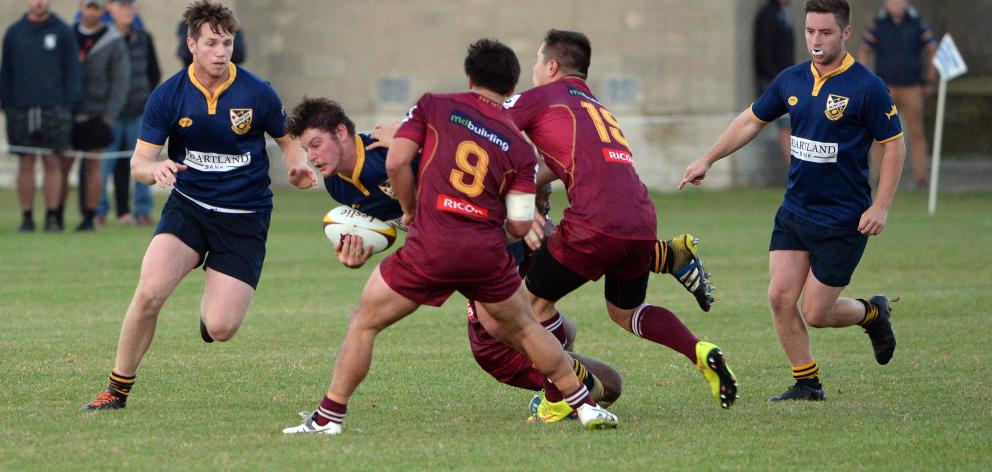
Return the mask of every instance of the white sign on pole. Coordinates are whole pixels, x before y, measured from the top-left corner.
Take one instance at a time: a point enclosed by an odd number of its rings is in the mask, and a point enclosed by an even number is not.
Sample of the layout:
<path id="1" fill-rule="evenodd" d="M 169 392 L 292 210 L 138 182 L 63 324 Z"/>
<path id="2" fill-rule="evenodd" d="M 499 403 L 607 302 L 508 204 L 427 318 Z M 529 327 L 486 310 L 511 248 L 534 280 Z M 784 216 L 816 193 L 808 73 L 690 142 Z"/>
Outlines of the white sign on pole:
<path id="1" fill-rule="evenodd" d="M 943 130 L 944 113 L 946 104 L 946 94 L 947 82 L 956 78 L 967 72 L 967 67 L 950 34 L 944 34 L 933 60 L 934 65 L 940 75 L 938 94 L 937 112 L 933 148 L 928 205 L 928 213 L 933 216 L 936 210 L 938 182 Z"/>
<path id="2" fill-rule="evenodd" d="M 942 78 L 948 81 L 952 80 L 966 73 L 968 69 L 950 34 L 945 34 L 940 42 L 939 46 L 933 60 L 934 65 Z"/>

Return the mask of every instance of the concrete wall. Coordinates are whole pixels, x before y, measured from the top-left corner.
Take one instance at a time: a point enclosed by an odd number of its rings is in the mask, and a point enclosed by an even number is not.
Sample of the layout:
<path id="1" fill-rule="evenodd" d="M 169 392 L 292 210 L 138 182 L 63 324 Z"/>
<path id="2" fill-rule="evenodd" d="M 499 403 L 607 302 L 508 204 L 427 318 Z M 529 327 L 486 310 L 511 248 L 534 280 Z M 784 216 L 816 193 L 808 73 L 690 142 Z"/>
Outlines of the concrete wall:
<path id="1" fill-rule="evenodd" d="M 594 51 L 589 85 L 617 116 L 631 143 L 637 165 L 649 187 L 670 190 L 686 164 L 703 153 L 733 117 L 753 100 L 751 34 L 753 16 L 765 0 L 702 0 L 690 2 L 671 0 L 419 0 L 229 0 L 247 35 L 248 59 L 245 66 L 271 81 L 289 108 L 304 95 L 333 97 L 344 105 L 360 128 L 400 117 L 422 92 L 463 90 L 466 83 L 460 66 L 466 45 L 482 36 L 496 37 L 516 49 L 523 67 L 520 90 L 530 87 L 530 68 L 544 32 L 551 27 L 582 30 L 592 39 Z M 992 52 L 978 44 L 976 10 L 992 11 L 992 0 L 964 1 L 916 1 L 938 33 L 951 26 L 974 71 L 992 74 Z M 781 181 L 782 168 L 769 139 L 748 146 L 733 160 L 714 169 L 710 185 L 757 184 Z M 188 0 L 138 0 L 138 8 L 155 38 L 165 76 L 177 70 L 175 27 Z M 855 27 L 860 30 L 877 8 L 879 1 L 853 1 Z M 13 22 L 25 9 L 23 1 L 0 1 L 0 24 Z M 793 0 L 799 61 L 806 58 L 802 37 L 802 0 Z M 71 18 L 79 3 L 55 0 L 52 8 L 65 19 Z M 0 186 L 8 182 L 12 158 L 0 160 Z M 860 42 L 860 31 L 848 46 L 855 51 Z"/>

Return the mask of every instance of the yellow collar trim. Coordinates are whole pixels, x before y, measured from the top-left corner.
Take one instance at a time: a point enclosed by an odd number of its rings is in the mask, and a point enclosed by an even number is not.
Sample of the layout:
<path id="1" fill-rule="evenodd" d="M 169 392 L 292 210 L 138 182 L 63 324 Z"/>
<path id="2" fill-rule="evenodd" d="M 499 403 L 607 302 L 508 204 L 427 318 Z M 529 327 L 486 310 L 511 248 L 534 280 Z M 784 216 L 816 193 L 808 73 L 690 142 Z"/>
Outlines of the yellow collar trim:
<path id="1" fill-rule="evenodd" d="M 194 66 L 192 63 L 188 68 L 188 76 L 194 86 L 203 94 L 207 101 L 208 109 L 208 114 L 212 115 L 216 114 L 217 103 L 221 94 L 232 84 L 236 77 L 237 71 L 236 67 L 233 63 L 229 63 L 229 78 L 218 87 L 213 95 L 197 80 L 194 74 Z"/>
<path id="2" fill-rule="evenodd" d="M 340 173 L 337 174 L 341 179 L 353 185 L 365 196 L 371 195 L 370 193 L 360 180 L 360 176 L 364 166 L 365 158 L 365 146 L 360 136 L 356 133 L 354 136 L 356 153 L 357 156 L 355 166 L 350 177 L 344 175 Z"/>
<path id="3" fill-rule="evenodd" d="M 810 68 L 814 78 L 814 85 L 812 91 L 812 96 L 818 96 L 821 89 L 827 80 L 844 72 L 855 64 L 855 60 L 851 54 L 847 53 L 839 67 L 827 74 L 821 77 L 813 62 L 810 63 Z"/>

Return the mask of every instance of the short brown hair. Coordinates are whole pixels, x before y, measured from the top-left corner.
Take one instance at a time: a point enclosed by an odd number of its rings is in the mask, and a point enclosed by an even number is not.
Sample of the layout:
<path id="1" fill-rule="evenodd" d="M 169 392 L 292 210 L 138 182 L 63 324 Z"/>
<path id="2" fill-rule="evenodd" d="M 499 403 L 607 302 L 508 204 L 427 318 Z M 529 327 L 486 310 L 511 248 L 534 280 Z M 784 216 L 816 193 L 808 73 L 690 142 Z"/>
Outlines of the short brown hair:
<path id="1" fill-rule="evenodd" d="M 183 18 L 186 22 L 188 29 L 188 36 L 196 40 L 199 38 L 201 28 L 204 23 L 209 24 L 212 31 L 217 34 L 226 33 L 234 35 L 238 27 L 238 23 L 230 9 L 219 3 L 208 0 L 197 0 L 189 5 L 183 14 Z"/>
<path id="2" fill-rule="evenodd" d="M 551 29 L 545 34 L 543 50 L 546 59 L 555 59 L 563 71 L 569 74 L 575 74 L 583 79 L 587 77 L 591 59 L 591 45 L 587 36 L 580 32 Z"/>
<path id="3" fill-rule="evenodd" d="M 805 5 L 805 13 L 829 13 L 834 15 L 838 24 L 842 29 L 846 27 L 850 24 L 850 6 L 846 0 L 808 0 Z"/>
<path id="4" fill-rule="evenodd" d="M 351 119 L 346 115 L 341 105 L 334 101 L 326 98 L 305 98 L 291 111 L 286 122 L 286 130 L 292 137 L 299 137 L 308 129 L 316 129 L 325 131 L 333 134 L 340 124 L 344 124 L 349 134 L 355 134 L 355 126 Z"/>

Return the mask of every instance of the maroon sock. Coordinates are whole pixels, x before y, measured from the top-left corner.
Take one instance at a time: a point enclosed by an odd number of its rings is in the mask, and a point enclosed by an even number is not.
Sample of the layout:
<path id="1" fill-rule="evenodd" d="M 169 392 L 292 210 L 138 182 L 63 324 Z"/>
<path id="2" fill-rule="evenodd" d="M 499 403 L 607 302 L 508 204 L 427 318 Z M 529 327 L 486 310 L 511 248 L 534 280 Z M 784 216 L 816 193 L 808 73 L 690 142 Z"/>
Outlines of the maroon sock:
<path id="1" fill-rule="evenodd" d="M 561 401 L 563 398 L 563 394 L 554 384 L 550 379 L 545 378 L 543 387 L 544 391 L 545 398 L 550 402 L 555 403 Z"/>
<path id="2" fill-rule="evenodd" d="M 569 395 L 565 396 L 565 399 L 572 408 L 576 409 L 584 404 L 594 405 L 595 404 L 592 399 L 587 388 L 581 383 L 580 386 L 576 391 Z"/>
<path id="3" fill-rule="evenodd" d="M 668 347 L 686 356 L 691 362 L 696 363 L 695 345 L 699 341 L 685 325 L 670 311 L 664 308 L 645 304 L 636 310 L 631 321 L 631 327 L 634 334 L 643 338 Z"/>
<path id="4" fill-rule="evenodd" d="M 320 426 L 326 426 L 329 422 L 333 422 L 339 424 L 343 423 L 347 410 L 347 405 L 338 403 L 326 396 L 325 396 L 318 407 L 315 413 L 315 421 Z"/>
<path id="5" fill-rule="evenodd" d="M 552 333 L 559 342 L 565 347 L 567 340 L 563 319 L 560 313 L 556 311 L 552 317 L 542 322 L 541 325 L 547 330 Z"/>

